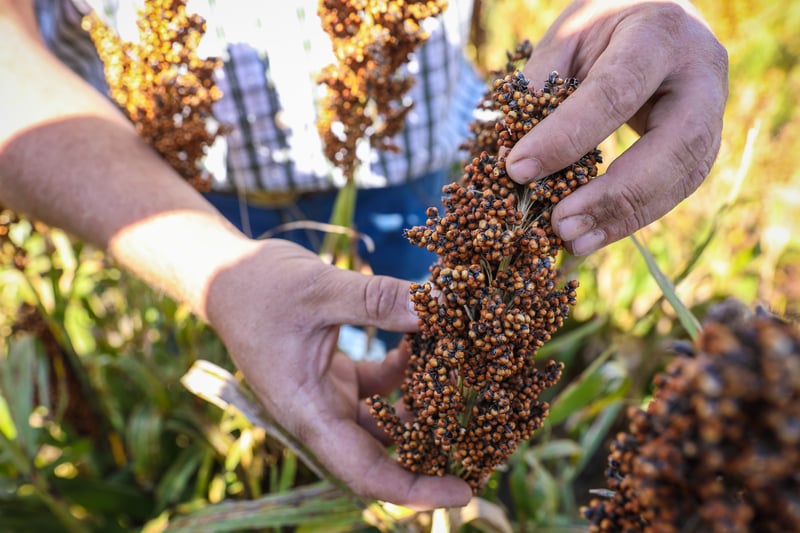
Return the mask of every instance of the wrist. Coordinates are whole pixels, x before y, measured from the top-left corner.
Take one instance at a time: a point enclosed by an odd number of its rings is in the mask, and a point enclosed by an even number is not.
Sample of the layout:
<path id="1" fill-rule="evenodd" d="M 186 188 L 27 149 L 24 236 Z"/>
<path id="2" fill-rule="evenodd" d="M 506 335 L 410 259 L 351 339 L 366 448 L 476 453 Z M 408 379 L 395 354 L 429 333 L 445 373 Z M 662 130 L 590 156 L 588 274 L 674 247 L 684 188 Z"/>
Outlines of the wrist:
<path id="1" fill-rule="evenodd" d="M 243 261 L 255 252 L 260 243 L 246 237 L 218 214 L 205 211 L 173 211 L 152 216 L 125 227 L 114 235 L 109 244 L 109 251 L 123 266 L 153 286 L 175 299 L 190 306 L 195 314 L 214 325 L 208 312 L 209 288 L 220 273 Z"/>

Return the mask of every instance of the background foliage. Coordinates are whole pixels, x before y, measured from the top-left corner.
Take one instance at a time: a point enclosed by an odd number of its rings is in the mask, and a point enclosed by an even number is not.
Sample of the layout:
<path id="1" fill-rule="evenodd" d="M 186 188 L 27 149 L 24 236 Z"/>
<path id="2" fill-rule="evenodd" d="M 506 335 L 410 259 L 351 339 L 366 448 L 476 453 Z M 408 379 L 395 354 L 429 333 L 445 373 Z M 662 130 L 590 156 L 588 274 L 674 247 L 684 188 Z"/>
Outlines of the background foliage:
<path id="1" fill-rule="evenodd" d="M 800 168 L 793 160 L 800 151 L 800 119 L 794 96 L 800 91 L 800 4 L 787 0 L 764 3 L 701 0 L 697 4 L 730 54 L 730 94 L 720 155 L 706 183 L 691 198 L 661 220 L 636 234 L 646 253 L 674 286 L 660 287 L 632 239 L 624 240 L 581 261 L 567 258 L 561 268 L 580 281 L 579 302 L 568 324 L 540 355 L 564 360 L 568 371 L 555 395 L 548 425 L 493 478 L 483 496 L 463 512 L 416 515 L 400 509 L 358 501 L 322 482 L 297 457 L 300 449 L 282 444 L 234 407 L 221 408 L 193 395 L 179 380 L 201 358 L 233 371 L 217 336 L 181 306 L 147 289 L 97 252 L 52 229 L 42 228 L 3 211 L 0 215 L 0 531 L 244 530 L 295 527 L 305 531 L 397 528 L 444 531 L 461 527 L 486 530 L 570 531 L 584 528 L 576 508 L 589 499 L 589 490 L 602 487 L 607 441 L 617 428 L 624 406 L 646 402 L 651 378 L 670 356 L 667 346 L 688 335 L 667 297 L 675 295 L 699 318 L 711 304 L 731 295 L 796 319 L 800 311 Z M 482 14 L 484 43 L 472 53 L 488 69 L 502 63 L 504 51 L 526 37 L 536 40 L 564 6 L 564 1 L 486 0 Z M 621 130 L 602 145 L 608 162 L 634 140 L 632 132 Z"/>

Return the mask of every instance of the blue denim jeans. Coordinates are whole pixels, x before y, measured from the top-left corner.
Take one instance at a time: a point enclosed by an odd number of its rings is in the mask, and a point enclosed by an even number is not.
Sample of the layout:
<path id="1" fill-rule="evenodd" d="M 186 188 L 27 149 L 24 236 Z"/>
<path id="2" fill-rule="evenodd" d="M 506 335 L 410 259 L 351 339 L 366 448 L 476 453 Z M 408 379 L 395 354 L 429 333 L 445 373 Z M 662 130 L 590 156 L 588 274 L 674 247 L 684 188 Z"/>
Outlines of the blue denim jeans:
<path id="1" fill-rule="evenodd" d="M 448 177 L 447 172 L 442 170 L 427 174 L 411 182 L 386 188 L 358 190 L 356 203 L 355 230 L 368 236 L 374 241 L 374 249 L 370 254 L 362 242 L 359 246 L 360 257 L 368 263 L 375 274 L 391 276 L 413 281 L 427 280 L 429 266 L 436 260 L 435 254 L 409 244 L 403 236 L 404 229 L 425 223 L 428 206 L 441 206 L 441 190 Z M 236 195 L 211 192 L 205 196 L 227 218 L 238 227 L 256 237 L 283 224 L 294 221 L 307 220 L 325 223 L 329 221 L 337 191 L 303 195 L 289 206 L 267 208 L 254 205 L 246 205 L 246 214 Z M 356 358 L 381 358 L 386 349 L 395 347 L 403 335 L 379 330 L 376 341 L 367 344 L 364 333 L 351 328 L 343 328 L 340 340 L 343 349 Z M 320 232 L 304 229 L 278 233 L 276 237 L 289 239 L 317 253 L 324 236 Z"/>

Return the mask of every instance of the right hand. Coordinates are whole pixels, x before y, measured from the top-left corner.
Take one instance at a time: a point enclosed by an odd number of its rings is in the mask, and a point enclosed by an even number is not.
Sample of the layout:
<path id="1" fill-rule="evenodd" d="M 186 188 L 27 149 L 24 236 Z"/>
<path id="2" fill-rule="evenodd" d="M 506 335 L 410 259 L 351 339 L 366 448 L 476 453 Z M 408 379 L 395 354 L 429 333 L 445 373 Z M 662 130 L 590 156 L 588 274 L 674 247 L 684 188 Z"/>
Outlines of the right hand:
<path id="1" fill-rule="evenodd" d="M 728 92 L 727 77 L 728 61 L 726 52 L 692 4 L 684 0 L 654 2 L 638 0 L 584 0 L 571 3 L 537 44 L 523 72 L 539 88 L 552 69 L 566 77 L 578 77 L 582 85 L 554 113 L 518 141 L 507 157 L 509 177 L 520 183 L 528 183 L 570 165 L 627 122 L 642 137 L 608 166 L 606 173 L 569 195 L 553 209 L 552 225 L 570 252 L 583 256 L 626 236 L 666 214 L 696 189 L 709 172 L 720 147 L 723 115 Z"/>

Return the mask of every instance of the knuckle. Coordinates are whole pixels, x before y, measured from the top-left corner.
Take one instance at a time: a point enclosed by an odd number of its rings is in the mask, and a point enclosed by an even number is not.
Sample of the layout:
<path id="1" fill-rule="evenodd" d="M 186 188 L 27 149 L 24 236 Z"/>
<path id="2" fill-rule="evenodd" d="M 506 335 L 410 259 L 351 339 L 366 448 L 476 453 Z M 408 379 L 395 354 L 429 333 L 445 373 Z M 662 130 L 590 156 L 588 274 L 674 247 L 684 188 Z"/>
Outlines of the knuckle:
<path id="1" fill-rule="evenodd" d="M 650 4 L 650 16 L 658 20 L 659 24 L 656 27 L 660 29 L 663 35 L 667 37 L 671 42 L 676 42 L 683 38 L 691 20 L 691 17 L 684 7 L 678 4 L 666 2 L 662 3 Z"/>
<path id="2" fill-rule="evenodd" d="M 381 319 L 389 316 L 397 302 L 398 295 L 386 278 L 382 276 L 372 276 L 368 278 L 364 288 L 364 307 L 366 316 L 376 319 Z"/>
<path id="3" fill-rule="evenodd" d="M 609 243 L 614 242 L 629 236 L 645 226 L 652 221 L 639 217 L 629 217 L 615 223 L 606 230 L 607 237 Z"/>
<path id="4" fill-rule="evenodd" d="M 602 83 L 599 87 L 601 95 L 605 104 L 600 106 L 601 111 L 611 123 L 616 125 L 625 123 L 636 112 L 631 103 L 637 100 L 639 91 L 636 88 L 636 83 L 629 84 L 625 83 L 619 83 L 620 80 L 609 80 L 609 83 Z M 631 79 L 636 80 L 638 76 L 632 76 Z M 626 68 L 624 70 L 630 71 L 630 69 Z"/>
<path id="5" fill-rule="evenodd" d="M 599 225 L 612 228 L 622 224 L 626 230 L 630 228 L 634 231 L 647 223 L 643 207 L 651 200 L 652 196 L 634 182 L 630 182 L 623 187 L 605 193 L 595 207 L 595 215 Z"/>
<path id="6" fill-rule="evenodd" d="M 678 142 L 676 150 L 674 150 L 672 156 L 679 174 L 682 176 L 687 176 L 695 170 L 701 163 L 714 158 L 714 148 L 716 135 L 708 121 L 703 121 L 687 129 L 683 135 L 678 136 Z M 709 166 L 710 171 L 710 163 L 704 163 Z"/>
<path id="7" fill-rule="evenodd" d="M 571 162 L 577 160 L 586 153 L 589 149 L 583 149 L 579 135 L 574 129 L 571 132 L 557 131 L 544 137 L 541 142 L 541 147 L 539 152 L 547 156 L 542 158 L 542 162 L 546 170 L 552 171 L 556 171 L 566 166 Z"/>
<path id="8" fill-rule="evenodd" d="M 710 171 L 711 164 L 708 160 L 703 160 L 697 168 L 686 176 L 687 177 L 679 182 L 679 188 L 680 200 L 684 199 L 691 195 L 702 183 Z"/>
<path id="9" fill-rule="evenodd" d="M 604 118 L 615 125 L 621 125 L 629 120 L 638 110 L 641 105 L 649 96 L 646 69 L 637 67 L 636 65 L 620 64 L 616 69 L 596 74 L 595 80 L 600 100 L 596 109 L 605 116 Z"/>
<path id="10" fill-rule="evenodd" d="M 728 52 L 725 46 L 714 37 L 711 47 L 711 50 L 709 55 L 711 59 L 711 63 L 715 68 L 720 77 L 724 80 L 725 84 L 727 85 L 728 72 L 729 66 L 729 57 Z"/>
<path id="11" fill-rule="evenodd" d="M 648 201 L 652 200 L 652 196 L 645 196 L 632 187 L 628 187 L 619 191 L 612 200 L 607 203 L 608 218 L 605 229 L 609 243 L 630 235 L 652 222 L 648 208 Z"/>
<path id="12" fill-rule="evenodd" d="M 667 50 L 673 50 L 677 48 L 683 48 L 688 34 L 703 24 L 692 16 L 685 5 L 675 2 L 646 2 L 637 4 L 634 19 L 637 26 L 641 31 L 646 31 L 649 37 L 656 40 L 659 46 Z"/>

